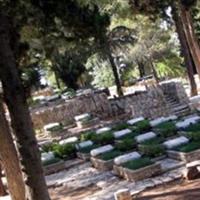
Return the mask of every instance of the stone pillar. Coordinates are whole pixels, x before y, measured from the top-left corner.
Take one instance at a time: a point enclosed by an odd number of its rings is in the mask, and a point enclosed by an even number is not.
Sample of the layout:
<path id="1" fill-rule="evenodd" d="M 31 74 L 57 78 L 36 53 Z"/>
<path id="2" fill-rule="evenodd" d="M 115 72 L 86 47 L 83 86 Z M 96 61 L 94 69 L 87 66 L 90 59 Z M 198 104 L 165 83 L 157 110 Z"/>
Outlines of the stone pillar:
<path id="1" fill-rule="evenodd" d="M 119 190 L 116 192 L 114 196 L 115 196 L 115 200 L 132 200 L 131 194 L 129 190 L 127 189 L 123 189 Z"/>

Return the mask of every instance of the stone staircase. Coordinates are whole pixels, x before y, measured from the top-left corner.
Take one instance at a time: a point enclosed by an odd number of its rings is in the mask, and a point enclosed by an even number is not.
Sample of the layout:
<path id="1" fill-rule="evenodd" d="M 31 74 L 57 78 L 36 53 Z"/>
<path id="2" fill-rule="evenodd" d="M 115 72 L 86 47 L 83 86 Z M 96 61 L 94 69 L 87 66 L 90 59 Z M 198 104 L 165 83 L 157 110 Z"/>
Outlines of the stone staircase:
<path id="1" fill-rule="evenodd" d="M 167 102 L 167 104 L 171 110 L 174 115 L 181 117 L 191 114 L 191 109 L 188 104 L 184 103 L 180 103 L 175 97 L 171 96 L 165 94 L 165 98 Z"/>

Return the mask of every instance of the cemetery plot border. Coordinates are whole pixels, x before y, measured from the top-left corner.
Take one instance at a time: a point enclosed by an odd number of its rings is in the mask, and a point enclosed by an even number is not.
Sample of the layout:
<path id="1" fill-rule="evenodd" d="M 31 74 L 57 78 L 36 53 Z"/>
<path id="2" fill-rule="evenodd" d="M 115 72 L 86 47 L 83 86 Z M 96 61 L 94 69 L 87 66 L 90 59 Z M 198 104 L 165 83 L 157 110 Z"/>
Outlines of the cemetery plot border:
<path id="1" fill-rule="evenodd" d="M 89 161 L 91 156 L 90 157 L 90 153 L 87 153 L 77 152 L 77 157 L 85 161 Z"/>
<path id="2" fill-rule="evenodd" d="M 65 162 L 61 160 L 60 162 L 59 160 L 59 162 L 44 166 L 44 171 L 45 175 L 49 175 L 63 170 L 66 168 L 65 163 Z"/>
<path id="3" fill-rule="evenodd" d="M 95 168 L 100 170 L 101 171 L 108 171 L 113 169 L 113 165 L 114 159 L 106 161 L 100 159 L 95 157 L 91 157 L 91 159 L 90 159 L 92 163 L 92 164 Z"/>
<path id="4" fill-rule="evenodd" d="M 168 157 L 173 159 L 180 160 L 186 162 L 186 163 L 195 161 L 196 160 L 200 160 L 200 149 L 190 152 L 186 153 L 172 150 L 167 151 L 167 153 Z"/>
<path id="5" fill-rule="evenodd" d="M 120 168 L 121 167 L 117 168 L 120 170 L 120 174 L 122 174 L 125 179 L 129 181 L 133 181 L 133 182 L 145 179 L 158 175 L 162 173 L 162 169 L 160 163 L 155 163 L 153 164 L 136 170 L 132 170 L 127 168 L 122 168 L 124 167 Z"/>

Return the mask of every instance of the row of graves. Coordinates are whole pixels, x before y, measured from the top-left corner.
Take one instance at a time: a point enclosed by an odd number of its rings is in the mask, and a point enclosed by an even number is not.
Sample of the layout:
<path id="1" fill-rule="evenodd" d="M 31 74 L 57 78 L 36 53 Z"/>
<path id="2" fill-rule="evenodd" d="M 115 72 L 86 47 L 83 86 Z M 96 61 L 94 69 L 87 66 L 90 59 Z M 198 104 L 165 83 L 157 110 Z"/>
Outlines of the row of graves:
<path id="1" fill-rule="evenodd" d="M 78 158 L 86 162 L 90 161 L 95 168 L 102 171 L 112 171 L 114 174 L 127 180 L 135 182 L 159 175 L 165 172 L 161 165 L 161 161 L 167 158 L 180 161 L 185 164 L 193 161 L 200 160 L 200 115 L 196 113 L 192 115 L 180 118 L 176 116 L 163 117 L 153 120 L 149 120 L 142 117 L 131 119 L 125 122 L 116 124 L 111 126 L 102 127 L 98 129 L 85 132 L 80 135 L 80 137 L 72 137 L 59 141 L 41 145 L 41 152 L 42 162 L 47 173 L 48 174 L 65 169 L 65 162 L 73 159 Z M 84 124 L 92 120 L 89 114 L 74 117 L 78 126 Z M 62 126 L 57 123 L 45 126 L 45 130 L 48 132 L 55 132 L 61 130 Z"/>

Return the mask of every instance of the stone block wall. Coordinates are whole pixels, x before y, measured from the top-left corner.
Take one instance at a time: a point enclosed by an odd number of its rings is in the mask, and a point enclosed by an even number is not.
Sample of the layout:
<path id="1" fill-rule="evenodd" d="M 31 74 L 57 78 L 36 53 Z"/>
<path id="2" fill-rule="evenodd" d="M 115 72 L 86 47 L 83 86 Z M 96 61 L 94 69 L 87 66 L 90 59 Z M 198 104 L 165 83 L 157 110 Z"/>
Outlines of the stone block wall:
<path id="1" fill-rule="evenodd" d="M 112 113 L 114 116 L 119 114 L 126 113 L 131 116 L 137 117 L 142 116 L 152 119 L 157 118 L 163 116 L 167 116 L 171 114 L 162 91 L 159 87 L 152 87 L 147 90 L 147 91 L 134 94 L 127 95 L 123 97 L 118 98 L 109 100 L 112 108 Z"/>
<path id="2" fill-rule="evenodd" d="M 121 97 L 112 99 L 108 99 L 106 94 L 104 92 L 96 93 L 92 93 L 76 97 L 58 105 L 45 106 L 32 111 L 32 117 L 34 124 L 35 128 L 41 128 L 48 123 L 59 122 L 66 121 L 64 120 L 72 121 L 76 115 L 79 115 L 87 112 L 101 119 L 104 119 L 108 117 L 117 117 L 121 115 L 124 115 L 130 118 L 142 116 L 150 119 L 154 119 L 163 116 L 168 116 L 172 114 L 172 112 L 167 103 L 166 98 L 166 94 L 173 97 L 177 98 L 181 102 L 185 104 L 190 102 L 181 83 L 177 82 L 169 82 L 156 87 L 156 86 L 150 87 L 145 91 L 138 92 Z"/>
<path id="3" fill-rule="evenodd" d="M 82 114 L 86 112 L 91 114 L 102 119 L 103 118 L 107 117 L 111 111 L 111 107 L 107 98 L 106 94 L 104 92 L 102 93 L 93 93 L 85 95 L 82 95 L 72 99 L 68 100 L 65 102 L 58 105 L 43 107 L 36 110 L 32 110 L 31 114 L 35 129 L 36 128 L 42 128 L 44 125 L 55 122 L 69 121 L 73 121 L 75 116 L 78 115 Z"/>

